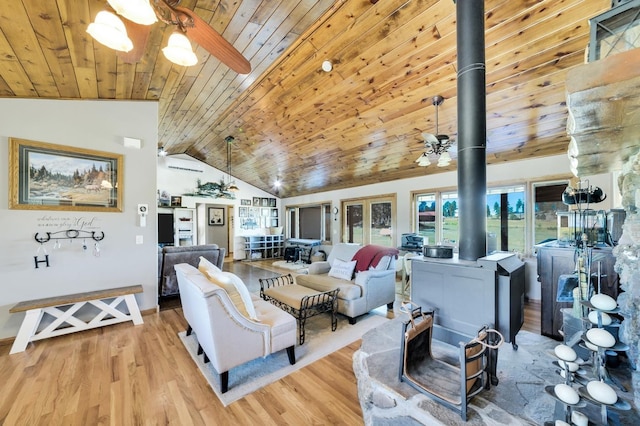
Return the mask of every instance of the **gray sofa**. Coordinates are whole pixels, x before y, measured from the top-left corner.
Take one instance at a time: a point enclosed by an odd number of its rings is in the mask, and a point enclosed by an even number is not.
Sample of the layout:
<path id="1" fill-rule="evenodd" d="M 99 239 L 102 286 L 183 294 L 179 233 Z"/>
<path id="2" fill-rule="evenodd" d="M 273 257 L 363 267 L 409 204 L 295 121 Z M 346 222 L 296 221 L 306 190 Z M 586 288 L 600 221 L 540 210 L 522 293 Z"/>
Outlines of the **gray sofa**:
<path id="1" fill-rule="evenodd" d="M 158 293 L 160 297 L 174 296 L 179 294 L 179 289 L 175 271 L 174 265 L 182 263 L 187 263 L 197 268 L 199 261 L 201 255 L 219 268 L 222 269 L 226 252 L 226 248 L 221 248 L 215 244 L 208 245 L 186 246 L 167 246 L 158 249 L 158 265 L 159 269 L 158 278 Z"/>
<path id="2" fill-rule="evenodd" d="M 333 277 L 328 275 L 336 259 L 350 262 L 363 247 L 357 244 L 339 243 L 333 246 L 326 261 L 310 263 L 307 275 L 297 275 L 295 279 L 297 284 L 320 291 L 328 291 L 338 288 L 338 312 L 348 317 L 351 324 L 355 324 L 357 316 L 363 315 L 371 310 L 386 304 L 388 308 L 392 309 L 395 298 L 395 284 L 397 249 L 387 249 L 396 254 L 384 255 L 374 267 L 355 273 L 355 278 L 348 280 Z"/>

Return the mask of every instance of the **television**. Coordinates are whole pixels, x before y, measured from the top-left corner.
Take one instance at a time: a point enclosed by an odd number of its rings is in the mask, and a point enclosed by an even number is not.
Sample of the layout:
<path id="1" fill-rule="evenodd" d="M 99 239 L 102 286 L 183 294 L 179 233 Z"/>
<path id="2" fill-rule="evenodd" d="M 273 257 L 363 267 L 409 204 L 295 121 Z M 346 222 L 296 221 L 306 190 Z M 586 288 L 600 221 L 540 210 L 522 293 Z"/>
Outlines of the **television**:
<path id="1" fill-rule="evenodd" d="M 174 244 L 174 217 L 173 213 L 158 213 L 158 244 L 162 246 Z"/>

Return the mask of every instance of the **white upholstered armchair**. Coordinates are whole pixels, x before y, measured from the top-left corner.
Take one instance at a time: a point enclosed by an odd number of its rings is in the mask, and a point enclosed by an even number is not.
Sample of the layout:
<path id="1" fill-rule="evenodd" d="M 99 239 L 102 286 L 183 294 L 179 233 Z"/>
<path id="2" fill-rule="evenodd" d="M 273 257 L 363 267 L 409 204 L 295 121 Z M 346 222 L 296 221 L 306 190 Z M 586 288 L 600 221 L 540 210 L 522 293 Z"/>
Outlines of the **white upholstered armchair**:
<path id="1" fill-rule="evenodd" d="M 225 289 L 215 284 L 204 274 L 190 264 L 176 264 L 175 269 L 179 287 L 183 313 L 189 325 L 188 333 L 194 331 L 200 346 L 204 352 L 205 362 L 210 361 L 220 376 L 220 386 L 222 394 L 228 390 L 228 373 L 230 369 L 259 357 L 263 357 L 286 348 L 291 365 L 295 363 L 294 347 L 297 337 L 296 321 L 294 317 L 267 302 L 257 299 L 252 300 L 257 322 L 242 314 Z"/>

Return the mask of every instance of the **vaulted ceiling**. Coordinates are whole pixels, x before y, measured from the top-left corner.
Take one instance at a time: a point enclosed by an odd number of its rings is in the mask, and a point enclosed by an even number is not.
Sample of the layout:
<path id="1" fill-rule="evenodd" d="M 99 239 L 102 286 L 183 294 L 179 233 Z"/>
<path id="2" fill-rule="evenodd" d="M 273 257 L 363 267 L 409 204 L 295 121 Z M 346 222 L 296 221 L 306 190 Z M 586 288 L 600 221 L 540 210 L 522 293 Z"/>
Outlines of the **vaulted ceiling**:
<path id="1" fill-rule="evenodd" d="M 455 139 L 457 114 L 456 63 L 456 17 L 454 0 L 183 0 L 180 5 L 193 10 L 237 48 L 251 62 L 252 72 L 241 76 L 197 46 L 198 65 L 187 68 L 173 65 L 160 53 L 173 29 L 162 23 L 154 24 L 143 58 L 136 64 L 125 63 L 113 51 L 92 40 L 85 29 L 107 2 L 103 0 L 0 0 L 0 96 L 25 98 L 150 100 L 159 102 L 159 144 L 172 154 L 186 153 L 221 170 L 227 170 L 226 136 L 233 135 L 231 175 L 275 195 L 274 180 L 280 177 L 285 185 L 277 194 L 285 197 L 456 170 L 455 147 L 451 150 L 454 161 L 447 168 L 420 167 L 414 162 L 424 150 L 421 132 L 435 133 L 435 112 L 431 97 L 441 94 L 446 100 L 439 110 L 439 131 Z M 486 0 L 487 160 L 488 164 L 568 152 L 566 86 L 567 71 L 583 63 L 589 35 L 589 19 L 609 9 L 611 0 Z M 333 61 L 333 70 L 327 73 L 321 70 L 323 60 Z"/>

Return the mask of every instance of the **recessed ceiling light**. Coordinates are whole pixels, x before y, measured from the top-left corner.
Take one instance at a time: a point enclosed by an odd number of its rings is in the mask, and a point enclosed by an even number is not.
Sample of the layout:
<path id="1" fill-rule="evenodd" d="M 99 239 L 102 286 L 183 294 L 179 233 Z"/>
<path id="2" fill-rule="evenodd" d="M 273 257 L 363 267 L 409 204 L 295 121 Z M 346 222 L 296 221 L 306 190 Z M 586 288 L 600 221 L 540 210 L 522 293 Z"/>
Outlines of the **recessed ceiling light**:
<path id="1" fill-rule="evenodd" d="M 332 62 L 328 60 L 324 60 L 322 64 L 322 70 L 326 72 L 330 72 L 332 69 Z"/>

